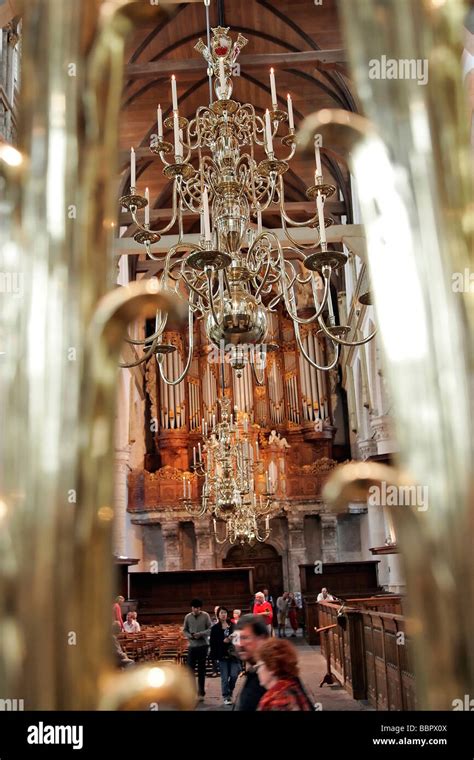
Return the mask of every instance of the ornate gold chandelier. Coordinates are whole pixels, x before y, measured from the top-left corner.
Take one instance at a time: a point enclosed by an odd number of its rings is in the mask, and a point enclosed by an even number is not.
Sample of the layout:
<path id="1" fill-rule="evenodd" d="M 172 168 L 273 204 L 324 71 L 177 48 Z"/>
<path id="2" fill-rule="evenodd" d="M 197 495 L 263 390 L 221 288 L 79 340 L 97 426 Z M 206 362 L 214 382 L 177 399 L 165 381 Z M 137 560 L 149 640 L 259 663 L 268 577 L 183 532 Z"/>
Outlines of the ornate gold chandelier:
<path id="1" fill-rule="evenodd" d="M 157 112 L 158 135 L 152 142 L 151 151 L 159 155 L 164 165 L 163 173 L 173 182 L 173 206 L 171 218 L 162 230 L 151 230 L 150 225 L 148 189 L 142 197 L 136 190 L 135 152 L 131 151 L 131 192 L 120 199 L 121 205 L 130 211 L 138 230 L 133 238 L 143 246 L 151 259 L 162 261 L 163 268 L 159 278 L 163 289 L 174 293 L 189 304 L 188 338 L 188 356 L 182 372 L 176 377 L 167 377 L 162 356 L 175 348 L 161 341 L 167 317 L 157 313 L 155 333 L 141 341 L 129 341 L 144 348 L 144 353 L 137 361 L 120 366 L 134 366 L 155 354 L 163 382 L 176 386 L 184 379 L 192 360 L 194 318 L 204 318 L 208 341 L 230 353 L 230 364 L 237 369 L 249 360 L 258 384 L 263 383 L 263 375 L 255 365 L 253 349 L 266 345 L 269 316 L 282 303 L 293 322 L 297 343 L 304 358 L 317 370 L 330 370 L 337 364 L 340 346 L 357 346 L 369 342 L 375 333 L 358 340 L 349 340 L 350 327 L 336 323 L 330 285 L 332 273 L 345 265 L 347 254 L 328 248 L 325 229 L 334 220 L 324 215 L 324 201 L 336 192 L 335 186 L 325 183 L 322 172 L 319 148 L 315 143 L 315 181 L 305 192 L 315 203 L 315 213 L 304 222 L 293 221 L 285 209 L 284 175 L 295 152 L 296 142 L 291 95 L 287 96 L 288 112 L 278 108 L 274 71 L 270 75 L 272 102 L 262 118 L 251 103 L 242 104 L 232 99 L 231 69 L 247 41 L 240 33 L 233 43 L 228 28 L 216 27 L 209 47 L 200 40 L 195 47 L 205 58 L 214 77 L 216 98 L 210 105 L 200 106 L 190 121 L 179 113 L 176 79 L 172 77 L 172 116 L 164 119 L 160 105 Z M 329 346 L 327 364 L 308 354 L 300 335 L 300 326 L 318 322 Z M 262 213 L 273 204 L 278 206 L 283 230 L 291 245 L 283 246 L 275 232 L 262 229 Z M 183 231 L 183 210 L 200 215 L 201 229 L 199 245 L 186 241 Z M 151 246 L 176 225 L 178 229 L 178 242 L 162 254 L 152 253 Z M 314 228 L 314 241 L 300 244 L 292 235 L 292 228 L 304 227 Z M 311 304 L 311 316 L 300 316 L 297 291 L 308 292 Z M 172 141 L 164 138 L 164 127 L 172 131 Z M 144 224 L 138 220 L 139 209 L 144 209 Z M 280 137 L 287 121 L 289 129 Z"/>
<path id="2" fill-rule="evenodd" d="M 265 541 L 269 535 L 269 514 L 276 507 L 272 482 L 267 472 L 265 480 L 265 492 L 257 494 L 256 474 L 263 471 L 263 464 L 260 459 L 258 439 L 253 443 L 249 435 L 249 422 L 247 417 L 239 424 L 230 411 L 230 398 L 219 397 L 220 421 L 213 418 L 211 426 L 202 419 L 203 447 L 200 443 L 193 450 L 193 469 L 198 478 L 203 480 L 200 500 L 196 502 L 191 499 L 191 483 L 189 478 L 183 477 L 183 507 L 195 517 L 209 514 L 212 518 L 215 537 L 218 542 Z M 225 538 L 219 537 L 218 524 L 225 524 Z"/>

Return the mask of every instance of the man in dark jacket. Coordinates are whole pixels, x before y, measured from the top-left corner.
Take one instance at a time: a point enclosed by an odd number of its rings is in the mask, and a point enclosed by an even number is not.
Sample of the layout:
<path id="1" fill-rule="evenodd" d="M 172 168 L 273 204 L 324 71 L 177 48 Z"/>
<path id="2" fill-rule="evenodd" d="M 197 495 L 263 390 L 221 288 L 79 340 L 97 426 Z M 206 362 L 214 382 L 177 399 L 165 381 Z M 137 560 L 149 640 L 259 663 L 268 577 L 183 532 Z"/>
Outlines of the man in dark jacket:
<path id="1" fill-rule="evenodd" d="M 208 650 L 208 643 L 211 627 L 211 619 L 207 612 L 202 611 L 202 601 L 199 599 L 193 599 L 191 603 L 192 611 L 184 618 L 183 632 L 189 643 L 187 659 L 188 665 L 194 675 L 195 669 L 197 664 L 198 676 L 198 694 L 199 701 L 204 701 L 205 691 L 205 679 L 206 661 Z"/>
<path id="2" fill-rule="evenodd" d="M 234 709 L 240 711 L 256 711 L 259 701 L 265 692 L 264 688 L 260 685 L 255 665 L 258 659 L 258 651 L 261 645 L 268 637 L 267 627 L 259 615 L 246 615 L 241 617 L 236 628 L 235 643 L 238 654 L 246 666 L 245 672 L 238 677 L 242 687 Z"/>

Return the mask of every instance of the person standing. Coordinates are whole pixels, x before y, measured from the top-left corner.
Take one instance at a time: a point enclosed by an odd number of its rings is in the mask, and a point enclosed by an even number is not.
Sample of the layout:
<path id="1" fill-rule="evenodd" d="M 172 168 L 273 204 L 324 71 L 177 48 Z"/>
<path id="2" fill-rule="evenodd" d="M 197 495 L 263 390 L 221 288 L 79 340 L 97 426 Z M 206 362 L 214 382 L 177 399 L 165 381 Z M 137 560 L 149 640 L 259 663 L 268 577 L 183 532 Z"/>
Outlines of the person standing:
<path id="1" fill-rule="evenodd" d="M 260 616 L 263 620 L 267 627 L 268 634 L 271 635 L 272 627 L 273 614 L 273 610 L 270 602 L 266 601 L 263 592 L 257 592 L 255 595 L 255 602 L 253 608 L 253 614 Z"/>
<path id="2" fill-rule="evenodd" d="M 245 665 L 245 671 L 240 676 L 237 683 L 237 689 L 240 685 L 239 693 L 233 710 L 251 712 L 256 711 L 258 704 L 265 691 L 264 687 L 260 685 L 256 668 L 259 649 L 269 636 L 267 626 L 261 616 L 251 615 L 244 615 L 239 620 L 234 637 L 237 652 L 240 658 Z"/>
<path id="3" fill-rule="evenodd" d="M 275 604 L 273 597 L 270 593 L 269 588 L 264 588 L 263 591 L 265 601 L 271 605 L 272 611 L 272 624 L 271 635 L 274 635 L 274 622 L 277 620 Z"/>
<path id="4" fill-rule="evenodd" d="M 122 616 L 122 611 L 121 606 L 125 601 L 125 599 L 122 595 L 117 596 L 113 605 L 112 611 L 113 615 L 112 614 L 113 622 L 116 621 L 120 624 L 120 628 L 123 632 L 124 628 L 124 624 Z"/>
<path id="5" fill-rule="evenodd" d="M 220 673 L 219 668 L 219 664 L 217 659 L 213 658 L 212 653 L 211 654 L 212 668 L 212 672 L 211 677 L 214 678 L 218 677 Z M 211 620 L 213 626 L 218 622 L 218 612 L 221 606 L 217 605 L 214 608 L 214 612 Z"/>
<path id="6" fill-rule="evenodd" d="M 218 620 L 211 628 L 210 641 L 210 650 L 212 659 L 218 661 L 221 679 L 221 687 L 223 700 L 225 705 L 232 705 L 232 696 L 237 678 L 240 671 L 240 663 L 233 642 L 234 625 L 229 621 L 227 608 L 219 606 L 217 614 Z"/>
<path id="7" fill-rule="evenodd" d="M 191 612 L 184 617 L 183 632 L 189 643 L 187 662 L 194 676 L 196 665 L 198 672 L 198 696 L 200 702 L 204 701 L 205 693 L 205 683 L 206 661 L 208 650 L 208 640 L 210 633 L 212 623 L 208 613 L 202 610 L 202 600 L 195 598 L 191 601 Z"/>
<path id="8" fill-rule="evenodd" d="M 288 615 L 290 622 L 290 624 L 293 630 L 292 637 L 296 637 L 298 628 L 298 609 L 296 600 L 293 592 L 289 592 L 288 599 L 289 602 Z"/>
<path id="9" fill-rule="evenodd" d="M 278 630 L 277 628 L 278 637 L 286 637 L 286 620 L 288 615 L 289 603 L 288 596 L 289 596 L 288 592 L 284 592 L 277 600 L 276 607 L 277 605 L 277 612 Z"/>

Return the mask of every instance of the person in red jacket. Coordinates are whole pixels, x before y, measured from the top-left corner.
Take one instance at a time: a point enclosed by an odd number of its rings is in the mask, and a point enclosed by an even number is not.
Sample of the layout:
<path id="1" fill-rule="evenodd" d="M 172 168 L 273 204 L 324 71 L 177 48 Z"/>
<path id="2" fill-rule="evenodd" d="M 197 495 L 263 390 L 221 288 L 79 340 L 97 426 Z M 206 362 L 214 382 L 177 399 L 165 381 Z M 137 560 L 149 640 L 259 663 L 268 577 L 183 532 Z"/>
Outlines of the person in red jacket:
<path id="1" fill-rule="evenodd" d="M 261 616 L 267 628 L 269 635 L 271 635 L 272 626 L 273 612 L 272 606 L 269 601 L 265 601 L 265 595 L 261 592 L 257 592 L 255 596 L 255 602 L 253 608 L 253 614 Z"/>
<path id="2" fill-rule="evenodd" d="M 113 613 L 113 621 L 117 621 L 120 625 L 122 632 L 124 629 L 124 622 L 123 622 L 121 606 L 125 601 L 125 598 L 120 595 L 116 597 L 115 602 L 112 609 Z"/>

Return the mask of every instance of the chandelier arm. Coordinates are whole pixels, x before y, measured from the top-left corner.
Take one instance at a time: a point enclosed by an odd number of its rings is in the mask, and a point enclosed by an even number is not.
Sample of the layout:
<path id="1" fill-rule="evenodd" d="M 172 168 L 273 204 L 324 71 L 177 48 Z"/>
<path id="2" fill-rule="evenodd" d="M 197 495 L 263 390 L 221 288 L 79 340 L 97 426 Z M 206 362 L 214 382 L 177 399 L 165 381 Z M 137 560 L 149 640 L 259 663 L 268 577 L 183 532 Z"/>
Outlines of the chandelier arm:
<path id="1" fill-rule="evenodd" d="M 284 215 L 281 214 L 282 227 L 287 237 L 294 246 L 301 252 L 309 250 L 312 250 L 320 244 L 320 235 L 318 239 L 311 243 L 299 243 L 294 239 L 289 231 Z M 280 205 L 280 213 L 281 211 L 281 203 Z"/>
<path id="2" fill-rule="evenodd" d="M 206 266 L 204 270 L 207 278 L 208 286 L 208 300 L 212 316 L 216 327 L 221 329 L 223 322 L 223 318 L 220 323 L 215 310 L 214 297 L 212 291 L 212 276 L 213 272 L 212 267 Z"/>
<path id="3" fill-rule="evenodd" d="M 261 380 L 258 375 L 257 369 L 253 361 L 251 364 L 252 373 L 256 382 L 258 386 L 263 386 L 265 381 L 265 375 L 263 370 Z"/>
<path id="4" fill-rule="evenodd" d="M 188 326 L 189 344 L 187 361 L 183 371 L 177 379 L 173 380 L 169 380 L 164 373 L 161 361 L 158 361 L 158 355 L 157 358 L 157 362 L 161 378 L 166 383 L 164 384 L 174 386 L 182 382 L 188 371 L 192 360 L 193 354 L 193 313 L 190 308 L 188 311 Z"/>
<path id="5" fill-rule="evenodd" d="M 135 206 L 131 206 L 130 210 L 134 223 L 138 226 L 141 231 L 148 232 L 161 235 L 167 232 L 171 229 L 174 224 L 176 220 L 177 210 L 177 181 L 176 177 L 173 181 L 173 193 L 172 216 L 171 220 L 163 229 L 159 230 L 150 229 L 150 227 L 145 227 L 141 225 L 137 218 L 136 214 L 137 210 Z"/>
<path id="6" fill-rule="evenodd" d="M 152 343 L 155 339 L 160 337 L 163 331 L 166 324 L 167 319 L 167 315 L 163 316 L 165 317 L 160 317 L 161 321 L 160 327 L 158 327 L 152 335 L 148 337 L 143 340 L 132 339 L 128 335 L 123 339 L 128 343 L 134 345 L 145 345 L 149 343 Z M 157 321 L 158 319 L 158 314 L 160 310 L 157 310 Z"/>
<path id="7" fill-rule="evenodd" d="M 317 212 L 309 219 L 302 222 L 298 222 L 290 218 L 285 210 L 284 206 L 285 202 L 284 183 L 282 174 L 279 178 L 279 184 L 280 200 L 279 198 L 280 213 L 283 220 L 295 227 L 302 227 L 307 226 L 312 223 L 318 220 L 318 216 Z"/>
<path id="8" fill-rule="evenodd" d="M 176 278 L 171 277 L 170 269 L 170 263 L 173 255 L 178 252 L 179 248 L 184 248 L 187 250 L 201 250 L 200 246 L 192 243 L 185 244 L 183 240 L 179 240 L 176 244 L 170 248 L 164 260 L 163 274 L 162 275 L 163 281 L 168 277 L 176 281 Z M 181 263 L 181 268 L 184 263 Z M 175 265 L 173 263 L 173 268 Z M 179 261 L 176 263 L 179 264 Z"/>
<path id="9" fill-rule="evenodd" d="M 263 119 L 255 113 L 255 111 L 252 105 L 248 104 L 251 107 L 253 119 L 253 128 L 252 132 L 253 140 L 256 144 L 261 146 L 265 146 L 265 124 Z M 263 135 L 262 140 L 259 140 L 257 136 L 257 126 L 258 122 L 262 126 L 261 130 L 258 130 Z"/>
<path id="10" fill-rule="evenodd" d="M 192 292 L 194 292 L 199 298 L 204 299 L 207 304 L 207 306 L 205 303 L 205 308 L 208 308 L 208 300 L 204 291 L 201 291 L 196 288 L 190 281 L 182 271 L 181 273 L 181 277 Z"/>
<path id="11" fill-rule="evenodd" d="M 266 210 L 270 207 L 271 203 L 274 202 L 275 191 L 277 186 L 277 181 L 276 183 L 277 177 L 275 176 L 270 176 L 269 181 L 264 191 L 268 192 L 268 200 L 262 207 L 259 200 L 258 203 L 260 207 L 260 211 L 262 212 Z"/>
<path id="12" fill-rule="evenodd" d="M 151 260 L 158 261 L 162 261 L 164 257 L 159 255 L 158 256 L 152 253 L 151 250 L 150 243 L 147 239 L 144 243 L 146 254 Z"/>
<path id="13" fill-rule="evenodd" d="M 371 340 L 374 338 L 377 333 L 377 329 L 374 329 L 374 331 L 366 337 L 358 341 L 346 341 L 333 335 L 328 329 L 321 317 L 319 317 L 318 321 L 325 334 L 334 342 L 340 345 L 351 347 L 355 347 L 367 344 Z"/>
<path id="14" fill-rule="evenodd" d="M 308 318 L 302 318 L 298 317 L 296 313 L 293 313 L 290 307 L 290 302 L 287 303 L 285 298 L 285 305 L 290 316 L 293 321 L 299 324 L 305 325 L 310 324 L 320 317 L 326 304 L 329 290 L 329 282 L 328 278 L 325 278 L 323 298 L 319 309 L 316 308 L 315 314 Z M 295 302 L 294 298 L 292 302 Z"/>
<path id="15" fill-rule="evenodd" d="M 121 368 L 132 368 L 137 366 L 145 362 L 150 358 L 154 351 L 158 342 L 159 336 L 155 338 L 155 339 L 147 351 L 142 357 L 137 360 L 133 362 L 118 362 L 118 366 Z"/>
<path id="16" fill-rule="evenodd" d="M 223 540 L 219 539 L 218 535 L 217 534 L 217 527 L 215 519 L 213 520 L 214 524 L 214 537 L 217 543 L 219 544 L 223 544 L 227 542 L 227 535 L 226 536 Z M 226 532 L 227 534 L 227 529 L 226 528 Z"/>
<path id="17" fill-rule="evenodd" d="M 180 202 L 184 204 L 188 210 L 195 214 L 199 213 L 200 209 L 198 205 L 196 208 L 195 208 L 189 204 L 184 194 L 182 186 L 182 183 L 179 183 L 179 188 Z"/>
<path id="18" fill-rule="evenodd" d="M 317 364 L 314 360 L 312 360 L 305 350 L 301 339 L 298 322 L 294 324 L 295 334 L 297 340 L 298 346 L 305 359 L 316 369 L 322 371 L 327 371 L 332 369 L 336 366 L 339 356 L 339 346 L 335 344 L 335 355 L 333 361 L 329 365 L 325 366 L 321 366 Z M 333 336 L 329 334 L 330 339 L 334 340 Z"/>
<path id="19" fill-rule="evenodd" d="M 279 293 L 270 301 L 267 307 L 267 308 L 270 312 L 275 313 L 276 308 L 278 304 L 282 297 L 282 293 Z"/>
<path id="20" fill-rule="evenodd" d="M 196 117 L 190 121 L 187 126 L 186 133 L 187 131 L 187 138 L 189 142 L 181 141 L 182 145 L 189 150 L 188 158 L 192 150 L 196 150 L 199 146 L 199 136 L 197 137 L 195 146 L 194 144 L 193 146 L 190 134 L 193 127 L 197 126 L 197 117 Z"/>
<path id="21" fill-rule="evenodd" d="M 255 298 L 259 298 L 263 288 L 268 279 L 270 270 L 270 262 L 271 261 L 267 260 L 265 272 L 261 282 L 257 289 L 255 293 Z"/>
<path id="22" fill-rule="evenodd" d="M 296 151 L 296 147 L 297 143 L 295 138 L 293 142 L 292 142 L 289 154 L 285 157 L 280 160 L 287 162 L 291 161 L 294 156 Z M 290 132 L 287 136 L 289 136 Z"/>

